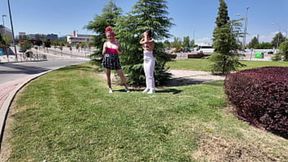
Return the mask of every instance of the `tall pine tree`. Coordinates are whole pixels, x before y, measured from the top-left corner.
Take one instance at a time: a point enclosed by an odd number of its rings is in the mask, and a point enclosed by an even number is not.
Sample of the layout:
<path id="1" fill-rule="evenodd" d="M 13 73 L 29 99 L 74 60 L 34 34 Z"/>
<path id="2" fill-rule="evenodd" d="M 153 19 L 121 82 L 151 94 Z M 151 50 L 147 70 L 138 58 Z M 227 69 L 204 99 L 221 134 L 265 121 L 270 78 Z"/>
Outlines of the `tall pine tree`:
<path id="1" fill-rule="evenodd" d="M 239 62 L 237 50 L 239 49 L 239 45 L 237 43 L 236 39 L 236 35 L 233 31 L 233 25 L 230 20 L 228 13 L 228 8 L 226 4 L 225 0 L 219 0 L 220 4 L 220 5 L 218 9 L 218 15 L 216 19 L 216 26 L 213 33 L 213 46 L 216 52 L 212 55 L 211 60 L 214 62 L 212 66 L 212 73 L 222 74 L 226 74 L 232 71 L 236 70 L 237 66 L 238 67 L 243 65 Z"/>
<path id="2" fill-rule="evenodd" d="M 106 39 L 104 31 L 107 26 L 111 26 L 113 27 L 115 26 L 117 21 L 121 16 L 122 11 L 121 8 L 117 7 L 113 0 L 110 0 L 104 8 L 103 7 L 102 13 L 101 15 L 97 15 L 94 19 L 94 20 L 89 22 L 89 23 L 86 27 L 87 29 L 92 30 L 96 33 L 96 36 L 94 38 L 94 45 L 95 45 L 97 50 L 96 50 L 94 54 L 91 55 L 92 60 L 94 60 L 94 62 L 96 58 L 100 58 L 102 55 L 102 51 L 103 45 Z"/>
<path id="3" fill-rule="evenodd" d="M 118 39 L 122 45 L 123 53 L 121 56 L 121 62 L 126 74 L 128 74 L 129 84 L 140 85 L 145 83 L 145 79 L 143 67 L 143 51 L 139 42 L 142 36 L 142 33 L 148 30 L 152 30 L 153 34 L 153 37 L 157 42 L 171 36 L 168 32 L 170 27 L 172 26 L 171 19 L 166 16 L 168 15 L 167 8 L 167 4 L 166 0 L 139 0 L 135 5 L 130 13 L 119 21 L 116 26 L 116 30 Z M 170 76 L 165 65 L 169 58 L 167 54 L 165 53 L 163 43 L 156 43 L 154 52 L 156 56 L 155 76 L 155 80 L 157 85 L 161 84 L 166 81 L 167 81 Z"/>
<path id="4" fill-rule="evenodd" d="M 274 48 L 278 48 L 279 47 L 281 43 L 285 41 L 285 38 L 281 32 L 278 32 L 273 38 L 271 44 L 272 42 L 272 44 Z"/>
<path id="5" fill-rule="evenodd" d="M 259 41 L 257 37 L 253 37 L 250 43 L 248 44 L 248 48 L 254 48 L 255 49 L 259 47 Z"/>

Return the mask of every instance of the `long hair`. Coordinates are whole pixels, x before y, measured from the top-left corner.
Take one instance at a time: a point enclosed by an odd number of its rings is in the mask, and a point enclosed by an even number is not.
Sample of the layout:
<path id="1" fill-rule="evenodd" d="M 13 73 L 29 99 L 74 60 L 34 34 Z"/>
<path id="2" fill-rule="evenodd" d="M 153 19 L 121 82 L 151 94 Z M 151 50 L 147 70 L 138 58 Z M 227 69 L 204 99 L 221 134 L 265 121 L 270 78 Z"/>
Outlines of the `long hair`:
<path id="1" fill-rule="evenodd" d="M 145 32 L 147 33 L 148 37 L 152 38 L 153 36 L 153 34 L 151 30 L 146 30 Z"/>

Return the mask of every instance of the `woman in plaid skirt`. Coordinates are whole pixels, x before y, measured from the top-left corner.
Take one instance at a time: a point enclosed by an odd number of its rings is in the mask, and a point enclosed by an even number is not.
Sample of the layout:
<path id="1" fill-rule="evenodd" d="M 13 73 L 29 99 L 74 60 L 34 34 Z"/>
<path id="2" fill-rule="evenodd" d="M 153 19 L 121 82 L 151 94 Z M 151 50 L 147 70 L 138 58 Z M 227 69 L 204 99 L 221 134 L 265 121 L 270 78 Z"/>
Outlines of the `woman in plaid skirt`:
<path id="1" fill-rule="evenodd" d="M 112 87 L 111 84 L 111 70 L 116 70 L 117 73 L 121 79 L 121 81 L 125 88 L 126 92 L 130 92 L 129 91 L 126 81 L 126 77 L 125 77 L 122 69 L 120 64 L 119 57 L 118 55 L 122 53 L 120 49 L 120 45 L 118 41 L 117 41 L 115 37 L 115 33 L 113 32 L 112 27 L 108 26 L 110 27 L 106 27 L 105 32 L 107 40 L 103 45 L 103 49 L 102 53 L 104 56 L 102 64 L 105 69 L 106 74 L 107 78 L 107 82 L 109 89 L 109 93 L 113 93 Z"/>

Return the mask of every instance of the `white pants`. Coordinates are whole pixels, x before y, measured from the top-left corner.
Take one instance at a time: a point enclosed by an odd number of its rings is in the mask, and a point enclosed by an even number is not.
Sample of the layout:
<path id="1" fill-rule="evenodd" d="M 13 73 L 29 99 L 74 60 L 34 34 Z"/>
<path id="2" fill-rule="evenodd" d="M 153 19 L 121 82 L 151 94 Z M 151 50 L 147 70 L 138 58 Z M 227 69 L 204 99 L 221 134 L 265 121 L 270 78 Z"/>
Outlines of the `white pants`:
<path id="1" fill-rule="evenodd" d="M 144 71 L 146 79 L 146 88 L 150 89 L 151 90 L 155 90 L 155 81 L 154 77 L 155 61 L 155 57 L 153 56 L 153 52 L 151 51 L 144 51 Z"/>

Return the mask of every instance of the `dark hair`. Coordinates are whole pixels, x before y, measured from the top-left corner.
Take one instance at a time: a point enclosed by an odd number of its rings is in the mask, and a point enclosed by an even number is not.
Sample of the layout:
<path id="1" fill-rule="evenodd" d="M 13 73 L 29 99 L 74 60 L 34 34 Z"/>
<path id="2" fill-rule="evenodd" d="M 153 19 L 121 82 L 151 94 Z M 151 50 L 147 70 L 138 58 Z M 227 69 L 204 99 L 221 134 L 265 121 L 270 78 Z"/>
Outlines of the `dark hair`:
<path id="1" fill-rule="evenodd" d="M 151 30 L 148 30 L 144 31 L 148 33 L 147 34 L 151 39 L 153 34 Z"/>

